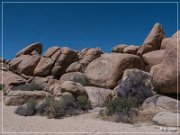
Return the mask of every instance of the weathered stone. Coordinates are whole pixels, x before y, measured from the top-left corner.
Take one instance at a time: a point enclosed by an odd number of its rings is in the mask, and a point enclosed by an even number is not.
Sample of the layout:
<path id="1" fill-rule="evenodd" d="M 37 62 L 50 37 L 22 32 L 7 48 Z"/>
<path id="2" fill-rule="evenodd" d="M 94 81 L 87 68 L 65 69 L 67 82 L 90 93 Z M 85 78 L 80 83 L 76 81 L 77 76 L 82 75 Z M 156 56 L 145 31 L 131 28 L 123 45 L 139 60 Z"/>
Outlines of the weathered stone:
<path id="1" fill-rule="evenodd" d="M 38 63 L 41 58 L 41 56 L 39 55 L 34 55 L 30 56 L 30 55 L 26 57 L 25 57 L 18 66 L 18 72 L 22 74 L 29 75 L 33 75 L 34 73 L 33 74 L 35 67 L 36 67 Z"/>
<path id="2" fill-rule="evenodd" d="M 50 74 L 51 70 L 53 67 L 54 61 L 49 58 L 42 57 L 39 62 L 38 64 L 34 70 L 34 75 L 42 76 L 46 76 Z"/>
<path id="3" fill-rule="evenodd" d="M 168 45 L 168 43 L 170 39 L 171 38 L 164 38 L 161 43 L 161 49 L 165 49 Z"/>
<path id="4" fill-rule="evenodd" d="M 67 92 L 71 93 L 76 96 L 82 95 L 86 95 L 86 90 L 85 89 L 81 84 L 70 81 L 64 81 L 61 85 L 61 92 Z"/>
<path id="5" fill-rule="evenodd" d="M 7 86 L 14 84 L 19 84 L 24 83 L 27 81 L 25 79 L 20 76 L 18 76 L 18 75 L 13 73 L 9 71 L 5 72 L 7 71 L 1 71 L 0 74 L 0 76 L 4 76 L 2 77 L 4 78 L 0 77 L 0 80 L 1 84 L 5 84 Z"/>
<path id="6" fill-rule="evenodd" d="M 60 79 L 60 82 L 68 81 L 72 81 L 77 83 L 81 83 L 80 84 L 85 86 L 86 84 L 87 86 L 87 81 L 85 76 L 84 73 L 76 72 L 70 72 L 72 73 L 67 73 L 62 75 Z"/>
<path id="7" fill-rule="evenodd" d="M 22 55 L 19 57 L 17 57 L 13 59 L 9 62 L 9 70 L 13 71 L 17 71 L 19 64 L 30 55 Z"/>
<path id="8" fill-rule="evenodd" d="M 34 51 L 35 51 L 39 54 L 41 54 L 42 50 L 42 44 L 37 42 L 38 43 L 34 43 L 29 45 L 23 49 L 19 51 L 16 55 L 16 57 L 18 57 L 22 55 L 25 55 L 30 54 Z"/>
<path id="9" fill-rule="evenodd" d="M 157 124 L 162 126 L 175 127 L 180 127 L 180 123 L 177 121 L 180 121 L 180 116 L 179 118 L 177 113 L 167 112 L 160 112 L 153 117 L 153 122 Z"/>
<path id="10" fill-rule="evenodd" d="M 142 58 L 145 64 L 149 65 L 151 67 L 154 65 L 160 64 L 162 60 L 164 54 L 164 50 L 155 50 L 157 51 L 152 51 L 144 54 L 143 53 Z"/>
<path id="11" fill-rule="evenodd" d="M 180 53 L 180 48 L 179 46 L 177 50 L 177 37 L 177 36 L 180 32 L 179 30 L 177 33 L 172 36 L 170 41 L 168 43 L 168 48 L 167 46 L 164 50 L 164 54 L 162 60 L 162 62 L 158 65 L 156 65 L 152 67 L 150 72 L 152 76 L 154 85 L 157 90 L 161 93 L 175 93 L 180 92 L 180 89 L 177 89 L 177 86 L 178 82 L 180 85 L 180 69 L 179 71 L 176 64 L 180 65 L 180 61 L 179 60 L 177 64 L 177 58 L 178 59 L 180 59 L 180 55 L 177 55 L 177 51 L 178 52 Z M 178 41 L 179 41 L 178 44 L 180 44 L 180 38 Z M 180 37 L 179 35 L 178 37 Z M 179 82 L 177 81 L 179 80 Z"/>
<path id="12" fill-rule="evenodd" d="M 112 52 L 115 53 L 123 53 L 123 51 L 127 46 L 128 48 L 128 45 L 122 44 L 118 45 L 117 45 L 112 48 Z"/>
<path id="13" fill-rule="evenodd" d="M 137 53 L 137 54 L 141 56 L 142 55 L 145 53 L 155 50 L 156 50 L 160 49 L 161 43 L 161 42 L 165 36 L 164 33 L 164 31 L 162 27 L 159 23 L 156 23 L 153 27 L 151 31 L 145 40 L 143 44 L 143 46 L 141 46 Z"/>
<path id="14" fill-rule="evenodd" d="M 49 87 L 49 92 L 55 96 L 58 97 L 62 96 L 61 83 L 56 83 L 52 85 Z"/>
<path id="15" fill-rule="evenodd" d="M 131 46 L 129 46 L 125 48 L 124 47 L 123 53 L 132 54 L 136 54 L 139 48 L 139 46 L 129 45 Z"/>
<path id="16" fill-rule="evenodd" d="M 142 60 L 138 56 L 130 54 L 123 54 L 117 53 L 113 53 L 111 54 L 104 54 L 99 58 L 98 58 L 90 63 L 88 66 L 85 71 L 85 75 L 90 85 L 107 88 L 113 88 L 118 84 L 116 83 L 120 80 L 125 69 L 136 68 L 142 68 L 143 66 Z"/>
<path id="17" fill-rule="evenodd" d="M 44 53 L 44 57 L 49 58 L 51 58 L 57 51 L 61 49 L 60 47 L 56 46 L 48 48 L 46 52 Z"/>
<path id="18" fill-rule="evenodd" d="M 94 87 L 86 86 L 85 88 L 89 98 L 91 106 L 94 107 L 103 107 L 107 101 L 109 101 L 112 97 L 112 90 L 103 88 Z"/>
<path id="19" fill-rule="evenodd" d="M 83 69 L 83 65 L 81 65 L 80 61 L 76 61 L 78 62 L 75 62 L 69 65 L 67 69 L 66 68 L 66 72 L 81 72 Z"/>
<path id="20" fill-rule="evenodd" d="M 23 103 L 27 102 L 27 100 L 33 97 L 37 99 L 38 100 L 42 100 L 46 97 L 51 95 L 50 94 L 42 91 L 22 91 L 19 90 L 15 91 L 11 91 L 5 98 L 5 104 L 8 105 L 13 105 L 15 106 L 25 104 Z"/>
<path id="21" fill-rule="evenodd" d="M 180 102 L 176 100 L 176 99 L 161 95 L 157 94 L 153 96 L 148 98 L 143 102 L 142 109 L 144 113 L 151 114 L 155 114 L 159 112 L 165 111 L 178 112 L 176 111 L 180 112 Z"/>

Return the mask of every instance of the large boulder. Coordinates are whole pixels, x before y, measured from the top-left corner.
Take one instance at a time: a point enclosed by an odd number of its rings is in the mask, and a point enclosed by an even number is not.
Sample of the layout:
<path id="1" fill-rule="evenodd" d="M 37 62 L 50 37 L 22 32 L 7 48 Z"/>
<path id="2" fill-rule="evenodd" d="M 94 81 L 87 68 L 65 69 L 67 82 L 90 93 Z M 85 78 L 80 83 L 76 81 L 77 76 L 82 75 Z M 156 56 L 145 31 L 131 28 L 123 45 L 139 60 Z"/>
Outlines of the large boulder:
<path id="1" fill-rule="evenodd" d="M 43 91 L 49 91 L 49 87 L 55 83 L 60 82 L 58 80 L 50 78 L 51 77 L 40 77 L 36 76 L 32 79 L 31 83 L 34 83 L 39 85 L 43 87 Z"/>
<path id="2" fill-rule="evenodd" d="M 136 54 L 139 48 L 139 46 L 131 45 L 129 46 L 125 48 L 124 47 L 123 53 L 132 54 Z"/>
<path id="3" fill-rule="evenodd" d="M 180 48 L 179 46 L 177 50 L 177 34 L 179 38 L 180 36 L 179 34 L 180 32 L 179 30 L 177 33 L 172 36 L 168 43 L 168 46 L 165 48 L 164 53 L 162 60 L 162 62 L 158 65 L 156 65 L 152 67 L 150 72 L 152 76 L 154 85 L 157 90 L 161 93 L 175 93 L 180 92 L 180 89 L 177 89 L 177 84 L 179 83 L 180 85 L 180 69 L 179 71 L 176 64 L 180 65 L 180 61 L 179 60 L 177 64 L 177 61 L 179 58 L 180 60 L 180 55 L 177 55 L 177 53 L 180 53 Z M 178 41 L 179 41 L 178 44 L 180 44 L 180 39 Z"/>
<path id="4" fill-rule="evenodd" d="M 7 71 L 1 71 L 0 74 L 0 76 L 4 76 L 2 77 L 4 78 L 0 77 L 0 80 L 1 84 L 5 84 L 7 86 L 11 85 L 15 85 L 19 84 L 26 83 L 27 80 L 20 76 L 10 71 L 5 72 Z"/>
<path id="5" fill-rule="evenodd" d="M 72 81 L 77 83 L 81 83 L 80 84 L 85 86 L 86 84 L 87 86 L 87 80 L 84 74 L 85 73 L 77 72 L 69 72 L 71 73 L 66 73 L 61 76 L 60 81 L 61 82 L 68 81 Z"/>
<path id="6" fill-rule="evenodd" d="M 89 99 L 90 101 L 91 106 L 94 107 L 103 107 L 105 104 L 106 103 L 111 100 L 112 96 L 112 90 L 103 88 L 95 87 L 86 86 L 85 88 Z"/>
<path id="7" fill-rule="evenodd" d="M 35 67 L 36 67 L 38 63 L 41 58 L 41 56 L 39 55 L 28 55 L 28 56 L 24 58 L 18 66 L 18 69 L 17 69 L 19 73 L 27 75 L 33 75 L 34 73 L 33 74 Z"/>
<path id="8" fill-rule="evenodd" d="M 61 85 L 61 92 L 68 92 L 76 96 L 82 95 L 86 95 L 86 90 L 85 89 L 81 84 L 70 81 L 64 81 Z"/>
<path id="9" fill-rule="evenodd" d="M 7 96 L 5 98 L 5 104 L 8 105 L 13 105 L 15 106 L 22 105 L 27 102 L 27 100 L 33 97 L 38 100 L 42 100 L 47 97 L 51 95 L 50 94 L 42 91 L 24 91 L 16 90 L 18 91 L 13 91 L 9 92 Z"/>
<path id="10" fill-rule="evenodd" d="M 48 48 L 46 52 L 44 54 L 45 57 L 50 58 L 54 55 L 56 54 L 54 53 L 57 53 L 60 49 L 61 48 L 57 46 L 53 46 L 53 47 Z"/>
<path id="11" fill-rule="evenodd" d="M 22 55 L 19 57 L 13 58 L 9 63 L 9 70 L 12 71 L 17 71 L 19 64 L 30 55 Z"/>
<path id="12" fill-rule="evenodd" d="M 141 46 L 137 53 L 137 54 L 141 56 L 142 55 L 145 53 L 155 50 L 156 50 L 160 49 L 161 45 L 161 42 L 165 36 L 164 33 L 164 31 L 162 27 L 159 23 L 156 23 L 153 27 L 151 31 L 145 40 L 143 44 L 143 46 Z"/>
<path id="13" fill-rule="evenodd" d="M 111 54 L 104 54 L 99 58 L 98 58 L 90 63 L 86 69 L 85 71 L 85 75 L 89 83 L 89 85 L 112 89 L 116 86 L 118 81 L 120 80 L 125 69 L 136 68 L 141 68 L 143 67 L 143 63 L 140 57 L 130 54 L 113 53 Z"/>
<path id="14" fill-rule="evenodd" d="M 158 94 L 155 95 L 148 98 L 143 102 L 142 109 L 144 113 L 149 114 L 155 114 L 159 112 L 165 111 L 178 112 L 176 111 L 180 112 L 180 102 L 177 100 L 176 99 L 165 96 Z"/>
<path id="15" fill-rule="evenodd" d="M 117 45 L 112 48 L 112 52 L 115 53 L 123 53 L 123 51 L 127 46 L 128 48 L 128 45 L 122 44 L 118 45 Z"/>
<path id="16" fill-rule="evenodd" d="M 157 50 L 153 51 L 146 53 L 142 55 L 142 58 L 145 64 L 151 67 L 155 65 L 157 65 L 161 63 L 164 53 L 164 50 Z"/>
<path id="17" fill-rule="evenodd" d="M 149 73 L 143 71 L 138 69 L 128 69 L 126 70 L 125 70 L 122 78 L 119 82 L 119 84 L 114 90 L 115 93 L 117 93 L 117 96 L 124 97 L 133 96 L 137 97 L 138 100 L 142 102 L 143 101 L 147 98 L 155 94 L 154 89 L 152 82 L 152 79 Z"/>
<path id="18" fill-rule="evenodd" d="M 153 121 L 154 123 L 162 126 L 175 127 L 180 127 L 180 123 L 177 121 L 180 121 L 180 116 L 179 118 L 177 113 L 167 112 L 160 112 L 153 117 Z"/>
<path id="19" fill-rule="evenodd" d="M 40 61 L 39 62 L 34 70 L 34 75 L 42 76 L 46 76 L 50 74 L 51 70 L 53 67 L 54 61 L 53 60 L 49 58 L 41 57 Z"/>
<path id="20" fill-rule="evenodd" d="M 35 43 L 31 44 L 19 51 L 16 55 L 16 57 L 18 57 L 22 55 L 33 54 L 41 54 L 43 45 L 42 44 L 37 42 L 38 43 Z"/>

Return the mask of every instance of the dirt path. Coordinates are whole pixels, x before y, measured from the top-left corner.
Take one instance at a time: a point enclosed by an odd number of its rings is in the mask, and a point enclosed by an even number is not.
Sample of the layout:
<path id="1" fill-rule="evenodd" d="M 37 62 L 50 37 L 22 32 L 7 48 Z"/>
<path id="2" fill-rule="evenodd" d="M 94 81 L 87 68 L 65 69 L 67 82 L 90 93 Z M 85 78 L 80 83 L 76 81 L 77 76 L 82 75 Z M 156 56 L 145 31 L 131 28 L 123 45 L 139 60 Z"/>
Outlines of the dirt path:
<path id="1" fill-rule="evenodd" d="M 155 135 L 160 134 L 162 135 L 166 133 L 161 131 L 159 126 L 157 126 L 149 124 L 133 125 L 121 123 L 117 123 L 100 120 L 95 113 L 89 113 L 77 116 L 70 117 L 62 119 L 47 119 L 46 117 L 38 116 L 24 117 L 14 114 L 14 109 L 17 107 L 12 107 L 3 106 L 4 117 L 3 126 L 3 131 L 6 132 L 64 132 L 62 133 L 57 133 L 55 134 L 63 135 L 68 134 L 66 133 L 73 135 L 92 135 L 96 134 L 101 135 L 108 135 L 115 134 L 120 135 L 118 134 L 127 135 L 129 131 L 129 133 L 136 132 L 132 135 L 149 135 L 151 131 L 152 132 L 162 132 L 160 133 L 154 133 Z M 27 135 L 24 133 L 10 133 L 3 133 L 3 135 Z M 27 134 L 30 135 L 41 135 L 42 133 L 30 133 L 32 134 Z M 56 133 L 44 133 L 42 134 L 45 135 L 53 135 Z M 170 133 L 167 135 L 176 135 L 176 133 Z M 139 133 L 137 132 L 144 132 L 146 133 Z M 127 133 L 122 133 L 122 132 L 126 132 Z M 2 106 L 1 102 L 0 106 Z M 81 132 L 83 133 L 78 133 Z"/>

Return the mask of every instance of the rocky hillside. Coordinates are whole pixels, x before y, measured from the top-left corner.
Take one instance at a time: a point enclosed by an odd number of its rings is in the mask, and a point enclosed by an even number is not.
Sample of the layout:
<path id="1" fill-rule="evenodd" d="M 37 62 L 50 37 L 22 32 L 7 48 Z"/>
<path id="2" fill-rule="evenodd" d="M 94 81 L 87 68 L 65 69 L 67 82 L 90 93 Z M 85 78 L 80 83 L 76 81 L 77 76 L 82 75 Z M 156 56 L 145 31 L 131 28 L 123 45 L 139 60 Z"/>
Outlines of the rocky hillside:
<path id="1" fill-rule="evenodd" d="M 3 73 L 3 80 L 0 81 L 5 85 L 4 92 L 6 105 L 22 105 L 32 96 L 40 100 L 44 99 L 48 95 L 52 95 L 56 98 L 60 97 L 64 94 L 70 93 L 74 96 L 81 95 L 88 95 L 92 107 L 103 107 L 107 100 L 116 96 L 123 97 L 130 95 L 136 96 L 140 101 L 144 102 L 143 106 L 145 110 L 157 111 L 162 110 L 167 110 L 176 111 L 178 105 L 177 104 L 176 100 L 162 95 L 163 94 L 177 94 L 180 90 L 177 86 L 180 81 L 180 70 L 177 69 L 177 65 L 180 64 L 177 60 L 180 57 L 176 54 L 180 51 L 180 47 L 176 47 L 179 43 L 180 39 L 177 41 L 177 36 L 180 37 L 180 31 L 178 31 L 170 37 L 167 38 L 163 29 L 159 23 L 156 23 L 143 43 L 142 46 L 128 45 L 123 44 L 117 45 L 112 48 L 112 53 L 105 53 L 99 48 L 87 48 L 80 51 L 76 51 L 66 47 L 54 46 L 47 49 L 42 55 L 43 43 L 34 43 L 29 45 L 18 52 L 17 51 L 16 57 L 9 61 L 2 59 L 0 60 L 1 64 L 1 76 Z M 22 90 L 19 86 L 25 84 L 31 84 L 34 83 L 42 86 L 41 91 L 36 87 L 32 90 Z"/>

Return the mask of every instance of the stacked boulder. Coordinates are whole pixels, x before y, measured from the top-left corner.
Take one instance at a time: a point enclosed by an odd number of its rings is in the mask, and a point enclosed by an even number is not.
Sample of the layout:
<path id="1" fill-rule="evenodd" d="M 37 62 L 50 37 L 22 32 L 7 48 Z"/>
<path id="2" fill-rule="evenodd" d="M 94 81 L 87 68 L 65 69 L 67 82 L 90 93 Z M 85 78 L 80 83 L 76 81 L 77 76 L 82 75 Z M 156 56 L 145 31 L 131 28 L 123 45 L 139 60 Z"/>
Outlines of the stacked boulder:
<path id="1" fill-rule="evenodd" d="M 38 64 L 34 70 L 34 75 L 41 76 L 45 76 L 52 75 L 56 78 L 58 79 L 65 71 L 68 66 L 72 63 L 78 60 L 77 52 L 74 51 L 66 47 L 62 48 L 58 47 L 51 47 L 45 52 L 43 58 L 42 56 Z"/>
<path id="2" fill-rule="evenodd" d="M 116 46 L 112 48 L 112 53 L 103 53 L 100 48 L 92 48 L 84 49 L 80 52 L 69 49 L 71 48 L 55 46 L 48 48 L 46 52 L 41 57 L 42 49 L 42 43 L 35 43 L 28 46 L 17 53 L 15 58 L 10 61 L 9 63 L 2 59 L 0 61 L 4 67 L 0 67 L 5 80 L 2 80 L 7 86 L 12 85 L 12 87 L 16 85 L 23 84 L 34 83 L 43 86 L 43 90 L 38 92 L 37 90 L 27 92 L 18 90 L 14 92 L 10 87 L 10 90 L 5 97 L 6 105 L 18 105 L 23 103 L 32 96 L 36 97 L 38 99 L 43 99 L 48 96 L 52 96 L 58 99 L 60 99 L 62 95 L 70 94 L 76 97 L 82 95 L 88 96 L 92 107 L 103 107 L 106 102 L 117 96 L 122 97 L 127 97 L 130 95 L 137 97 L 142 102 L 144 102 L 142 107 L 143 111 L 148 110 L 156 111 L 156 113 L 163 111 L 173 111 L 173 114 L 179 104 L 175 102 L 176 100 L 162 95 L 158 95 L 155 93 L 166 94 L 176 94 L 180 91 L 177 87 L 180 79 L 180 73 L 177 67 L 179 63 L 177 54 L 179 51 L 177 40 L 179 33 L 179 31 L 170 38 L 165 38 L 164 30 L 158 22 L 154 26 L 141 47 L 133 45 L 128 46 L 124 44 Z"/>
<path id="3" fill-rule="evenodd" d="M 34 70 L 41 58 L 41 55 L 40 55 L 42 51 L 42 44 L 40 43 L 36 43 L 32 44 L 19 51 L 16 55 L 16 57 L 9 62 L 9 70 L 20 73 L 21 74 L 29 75 L 31 75 L 29 76 L 34 75 Z"/>

